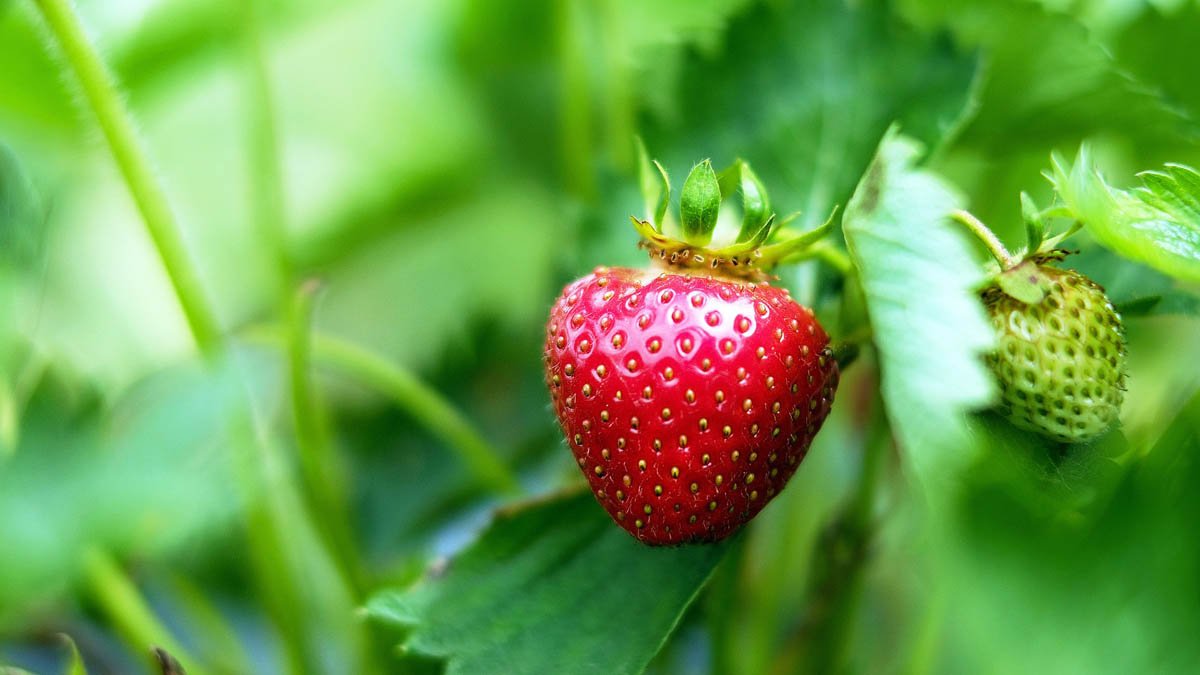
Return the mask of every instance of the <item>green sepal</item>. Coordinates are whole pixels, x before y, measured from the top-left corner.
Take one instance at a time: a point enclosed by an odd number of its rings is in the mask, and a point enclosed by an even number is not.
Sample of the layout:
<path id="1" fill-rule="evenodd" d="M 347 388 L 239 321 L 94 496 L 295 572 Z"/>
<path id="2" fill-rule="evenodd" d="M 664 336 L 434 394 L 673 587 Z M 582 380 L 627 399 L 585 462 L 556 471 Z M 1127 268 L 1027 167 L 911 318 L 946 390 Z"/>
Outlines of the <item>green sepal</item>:
<path id="1" fill-rule="evenodd" d="M 736 241 L 744 241 L 754 238 L 772 216 L 768 195 L 766 189 L 747 163 L 742 162 L 740 185 L 743 197 L 743 223 Z"/>
<path id="2" fill-rule="evenodd" d="M 732 164 L 718 173 L 718 183 L 721 194 L 722 201 L 730 199 L 740 186 L 742 169 L 745 161 L 739 158 L 735 160 Z"/>
<path id="3" fill-rule="evenodd" d="M 1058 204 L 1046 208 L 1039 213 L 1039 217 L 1044 221 L 1049 218 L 1068 218 L 1072 217 L 1072 212 L 1064 205 Z"/>
<path id="4" fill-rule="evenodd" d="M 1059 234 L 1049 238 L 1042 242 L 1038 253 L 1042 253 L 1056 249 L 1062 241 L 1072 235 L 1083 227 L 1083 223 L 1077 220 L 1072 222 L 1068 228 Z"/>
<path id="5" fill-rule="evenodd" d="M 789 225 L 803 214 L 800 210 L 794 212 L 790 213 L 777 222 L 775 226 L 774 226 L 776 230 L 781 230 Z M 830 219 L 832 219 L 834 214 L 837 212 L 837 206 L 835 206 L 833 211 L 831 214 Z"/>
<path id="6" fill-rule="evenodd" d="M 662 239 L 661 233 L 656 231 L 652 223 L 646 220 L 639 219 L 635 216 L 630 216 L 630 219 L 635 229 L 645 242 L 656 242 Z"/>
<path id="7" fill-rule="evenodd" d="M 657 160 L 651 160 L 642 140 L 639 136 L 636 140 L 639 161 L 639 184 L 645 204 L 646 213 L 658 233 L 663 232 L 671 197 L 671 188 L 667 172 Z"/>
<path id="8" fill-rule="evenodd" d="M 835 205 L 830 215 L 824 223 L 809 231 L 760 249 L 757 263 L 762 266 L 768 268 L 787 257 L 795 254 L 811 246 L 831 232 L 834 228 L 835 218 L 839 208 Z"/>
<path id="9" fill-rule="evenodd" d="M 1045 235 L 1045 225 L 1042 214 L 1032 199 L 1026 192 L 1022 191 L 1020 195 L 1022 214 L 1026 230 L 1028 252 L 1036 252 L 1043 242 Z"/>
<path id="10" fill-rule="evenodd" d="M 996 280 L 1001 290 L 1006 294 L 1026 304 L 1033 305 L 1040 303 L 1044 298 L 1050 282 L 1041 271 L 1037 263 L 1032 260 L 1026 260 L 1013 267 L 999 274 Z"/>
<path id="11" fill-rule="evenodd" d="M 683 238 L 690 245 L 704 247 L 710 242 L 716 225 L 721 202 L 721 192 L 719 182 L 710 161 L 706 159 L 693 168 L 684 183 L 681 194 L 680 212 Z"/>
<path id="12" fill-rule="evenodd" d="M 746 254 L 762 246 L 766 241 L 773 229 L 775 216 L 772 214 L 753 236 L 752 238 L 746 241 L 740 241 L 715 250 L 719 255 L 732 257 Z"/>
<path id="13" fill-rule="evenodd" d="M 719 174 L 719 183 L 722 199 L 727 200 L 740 190 L 742 197 L 742 206 L 743 218 L 741 227 L 735 241 L 739 243 L 749 241 L 756 238 L 764 224 L 766 224 L 772 215 L 767 191 L 748 163 L 738 158 L 733 164 Z"/>
<path id="14" fill-rule="evenodd" d="M 748 243 L 756 247 L 765 243 L 774 229 L 776 225 L 774 213 L 768 215 L 746 239 L 742 239 L 739 234 L 738 243 Z"/>

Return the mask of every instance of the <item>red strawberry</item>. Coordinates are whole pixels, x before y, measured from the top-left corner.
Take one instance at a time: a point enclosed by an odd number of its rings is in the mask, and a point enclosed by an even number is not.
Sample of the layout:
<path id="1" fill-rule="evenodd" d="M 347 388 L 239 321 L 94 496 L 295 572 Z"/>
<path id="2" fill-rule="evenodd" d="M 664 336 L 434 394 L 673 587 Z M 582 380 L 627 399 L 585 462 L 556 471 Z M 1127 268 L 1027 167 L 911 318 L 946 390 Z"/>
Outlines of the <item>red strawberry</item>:
<path id="1" fill-rule="evenodd" d="M 810 310 L 791 300 L 787 291 L 769 285 L 687 271 L 657 274 L 638 270 L 597 268 L 594 273 L 568 285 L 550 313 L 545 350 L 546 376 L 557 416 L 571 449 L 601 504 L 619 525 L 647 544 L 662 545 L 721 540 L 753 517 L 788 483 L 830 410 L 839 372 L 825 333 Z"/>

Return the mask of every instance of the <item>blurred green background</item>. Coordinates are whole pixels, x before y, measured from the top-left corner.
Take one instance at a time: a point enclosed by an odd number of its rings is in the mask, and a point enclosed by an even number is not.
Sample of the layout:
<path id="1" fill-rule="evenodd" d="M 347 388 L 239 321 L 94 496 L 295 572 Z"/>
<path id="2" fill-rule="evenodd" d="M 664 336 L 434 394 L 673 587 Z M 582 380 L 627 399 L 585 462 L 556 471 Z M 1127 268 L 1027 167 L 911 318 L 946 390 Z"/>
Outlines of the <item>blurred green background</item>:
<path id="1" fill-rule="evenodd" d="M 1183 0 L 809 2 L 780 0 L 78 0 L 89 37 L 114 73 L 224 336 L 204 359 L 90 105 L 38 7 L 58 2 L 0 2 L 0 664 L 53 674 L 71 667 L 70 635 L 92 674 L 151 672 L 150 645 L 164 646 L 194 673 L 438 672 L 436 657 L 395 651 L 405 632 L 364 619 L 360 608 L 381 589 L 402 589 L 477 537 L 495 507 L 580 482 L 548 407 L 539 364 L 544 319 L 560 287 L 598 264 L 642 264 L 628 216 L 641 213 L 634 136 L 678 178 L 698 159 L 751 161 L 781 212 L 802 210 L 801 224 L 815 225 L 848 199 L 890 124 L 925 144 L 928 167 L 959 188 L 971 210 L 1019 248 L 1021 189 L 1048 204 L 1050 152 L 1072 156 L 1085 140 L 1115 185 L 1168 161 L 1200 166 L 1200 3 Z M 917 477 L 879 410 L 877 363 L 870 349 L 847 370 L 834 413 L 793 483 L 732 546 L 674 630 L 637 649 L 605 634 L 585 605 L 548 651 L 584 643 L 621 653 L 655 673 L 923 672 L 1070 673 L 1196 672 L 1200 667 L 1200 439 L 1200 332 L 1195 289 L 1106 252 L 1079 236 L 1074 264 L 1107 286 L 1116 304 L 1162 296 L 1158 312 L 1127 316 L 1131 373 L 1121 430 L 1091 447 L 1052 451 L 984 416 L 970 463 L 936 487 Z M 780 280 L 843 338 L 842 278 L 822 264 L 788 267 Z M 539 672 L 538 659 L 520 656 L 491 672 Z M 593 662 L 578 672 L 619 672 Z M 504 602 L 475 611 L 505 614 Z"/>

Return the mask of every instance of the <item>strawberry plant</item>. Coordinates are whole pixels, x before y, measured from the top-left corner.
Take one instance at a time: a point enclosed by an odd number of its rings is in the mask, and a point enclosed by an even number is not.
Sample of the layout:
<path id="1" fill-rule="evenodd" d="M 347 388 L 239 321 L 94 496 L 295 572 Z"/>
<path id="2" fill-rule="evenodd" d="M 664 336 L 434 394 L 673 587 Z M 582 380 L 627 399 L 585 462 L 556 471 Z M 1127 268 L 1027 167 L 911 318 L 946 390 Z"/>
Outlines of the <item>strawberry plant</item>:
<path id="1" fill-rule="evenodd" d="M 0 4 L 0 410 L 0 673 L 240 674 L 389 673 L 1192 673 L 1199 662 L 1195 523 L 1200 482 L 1200 96 L 1195 3 L 827 2 L 712 0 L 685 2 L 266 2 L 14 0 Z"/>

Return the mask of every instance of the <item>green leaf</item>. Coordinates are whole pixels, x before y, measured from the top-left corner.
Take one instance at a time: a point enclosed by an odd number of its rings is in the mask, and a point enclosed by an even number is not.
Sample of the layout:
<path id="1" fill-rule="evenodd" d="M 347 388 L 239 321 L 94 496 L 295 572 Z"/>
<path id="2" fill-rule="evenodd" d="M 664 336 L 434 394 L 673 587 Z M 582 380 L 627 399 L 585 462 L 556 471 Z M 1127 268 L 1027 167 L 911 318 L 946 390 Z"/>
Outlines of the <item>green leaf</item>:
<path id="1" fill-rule="evenodd" d="M 475 544 L 411 589 L 383 591 L 368 602 L 368 615 L 381 622 L 410 630 L 403 644 L 406 650 L 447 660 L 447 674 L 499 672 L 511 675 L 557 673 L 612 675 L 641 672 L 663 643 L 727 549 L 727 544 L 660 548 L 645 547 L 611 522 L 589 493 L 555 497 L 516 509 L 503 511 Z"/>
<path id="2" fill-rule="evenodd" d="M 986 53 L 986 67 L 978 89 L 977 112 L 949 149 L 936 159 L 938 168 L 971 196 L 971 211 L 994 228 L 1002 240 L 1014 242 L 1023 235 L 1018 205 L 1011 197 L 1026 189 L 1041 202 L 1049 192 L 1035 189 L 1047 155 L 1056 148 L 1073 148 L 1090 137 L 1111 142 L 1116 152 L 1130 151 L 1134 156 L 1193 161 L 1198 135 L 1196 123 L 1143 81 L 1133 79 L 1096 36 L 1068 14 L 1068 4 L 1094 17 L 1102 15 L 1101 3 L 1013 2 L 1006 0 L 963 0 L 952 2 L 907 0 L 899 4 L 906 16 L 929 31 L 949 32 L 954 43 Z M 1190 44 L 1159 36 L 1152 36 L 1169 51 L 1189 51 Z M 1160 72 L 1176 64 L 1147 58 L 1147 67 Z M 1148 3 L 1106 4 L 1105 11 L 1121 6 L 1121 14 Z M 1178 81 L 1194 82 L 1194 70 L 1182 68 Z"/>
<path id="3" fill-rule="evenodd" d="M 1179 538 L 1200 510 L 1200 494 L 1193 488 L 1200 480 L 1200 396 L 1193 395 L 1184 406 L 1157 410 L 1157 442 L 1151 447 L 1134 447 L 1132 455 L 1116 431 L 1087 448 L 1071 445 L 1061 458 L 1039 458 L 1025 446 L 1038 441 L 991 426 L 988 437 L 1005 440 L 1006 451 L 993 451 L 963 481 L 972 488 L 955 510 L 959 519 L 936 554 L 944 564 L 934 564 L 954 609 L 938 632 L 938 639 L 962 646 L 965 659 L 953 661 L 965 671 L 987 670 L 1002 660 L 1005 672 L 1074 673 L 1191 672 L 1200 658 L 1194 602 L 1200 587 L 1194 571 L 1200 563 L 1200 548 L 1189 538 Z M 1121 628 L 1095 618 L 1121 616 Z M 1016 613 L 1022 620 L 996 620 L 1007 613 Z M 1127 643 L 1117 635 L 1140 636 Z"/>
<path id="4" fill-rule="evenodd" d="M 835 205 L 845 203 L 874 153 L 876 141 L 897 118 L 911 134 L 933 148 L 955 132 L 969 109 L 977 61 L 975 54 L 958 52 L 951 45 L 910 29 L 877 3 L 846 3 L 766 2 L 744 10 L 730 24 L 720 49 L 692 52 L 683 64 L 677 86 L 670 90 L 673 108 L 652 109 L 643 127 L 648 142 L 668 167 L 685 165 L 698 156 L 710 156 L 720 162 L 745 157 L 772 192 L 773 208 L 784 211 L 802 210 L 800 230 L 818 226 Z"/>
<path id="5" fill-rule="evenodd" d="M 1177 142 L 1184 137 L 1195 138 L 1196 124 L 1163 101 L 1161 97 L 1122 70 L 1102 44 L 1075 18 L 1032 2 L 1015 3 L 1004 0 L 964 0 L 960 2 L 909 2 L 904 10 L 909 18 L 931 30 L 950 29 L 959 43 L 986 50 L 988 60 L 987 75 L 979 93 L 979 112 L 963 132 L 962 140 L 1006 156 L 1022 149 L 1078 139 L 1103 131 L 1129 134 L 1146 143 Z"/>
<path id="6" fill-rule="evenodd" d="M 1047 175 L 1061 198 L 1077 220 L 1081 221 L 1099 242 L 1120 255 L 1146 264 L 1168 275 L 1191 281 L 1200 281 L 1200 173 L 1189 167 L 1170 163 L 1161 171 L 1139 173 L 1144 186 L 1127 191 L 1108 186 L 1094 165 L 1086 145 L 1080 150 L 1073 165 L 1068 166 L 1060 156 L 1054 155 L 1052 171 Z"/>
<path id="7" fill-rule="evenodd" d="M 694 167 L 689 174 L 682 188 L 680 208 L 682 230 L 685 241 L 697 246 L 705 246 L 710 242 L 716 224 L 721 202 L 721 192 L 718 180 L 710 161 L 706 159 Z"/>
<path id="8" fill-rule="evenodd" d="M 991 402 L 993 386 L 980 355 L 993 345 L 994 336 L 974 291 L 984 277 L 962 232 L 947 217 L 962 204 L 962 198 L 936 174 L 914 167 L 920 146 L 892 130 L 885 136 L 873 161 L 848 204 L 843 225 L 851 257 L 858 267 L 880 360 L 883 398 L 900 443 L 921 478 L 931 481 L 962 466 L 973 454 L 964 415 Z"/>
<path id="9" fill-rule="evenodd" d="M 236 479 L 233 420 L 246 406 L 244 383 L 231 363 L 224 363 L 210 372 L 191 367 L 167 371 L 138 383 L 109 409 L 86 408 L 68 413 L 70 396 L 64 396 L 53 372 L 46 375 L 33 393 L 23 418 L 19 444 L 12 456 L 0 461 L 0 540 L 7 551 L 18 551 L 19 555 L 0 555 L 0 624 L 35 601 L 47 599 L 68 588 L 80 572 L 78 560 L 89 546 L 98 546 L 116 554 L 131 552 L 148 558 L 168 554 L 202 535 L 221 531 L 239 514 L 242 505 Z"/>
<path id="10" fill-rule="evenodd" d="M 1161 93 L 1165 99 L 1185 109 L 1194 120 L 1200 113 L 1200 87 L 1196 86 L 1196 74 L 1200 69 L 1200 53 L 1190 44 L 1200 29 L 1200 6 L 1195 3 L 1146 3 L 1138 17 L 1111 45 L 1116 59 L 1122 67 Z"/>
<path id="11" fill-rule="evenodd" d="M 1173 289 L 1161 294 L 1131 299 L 1115 305 L 1117 311 L 1123 318 L 1163 315 L 1172 315 L 1196 317 L 1200 316 L 1200 296 L 1180 289 Z"/>

